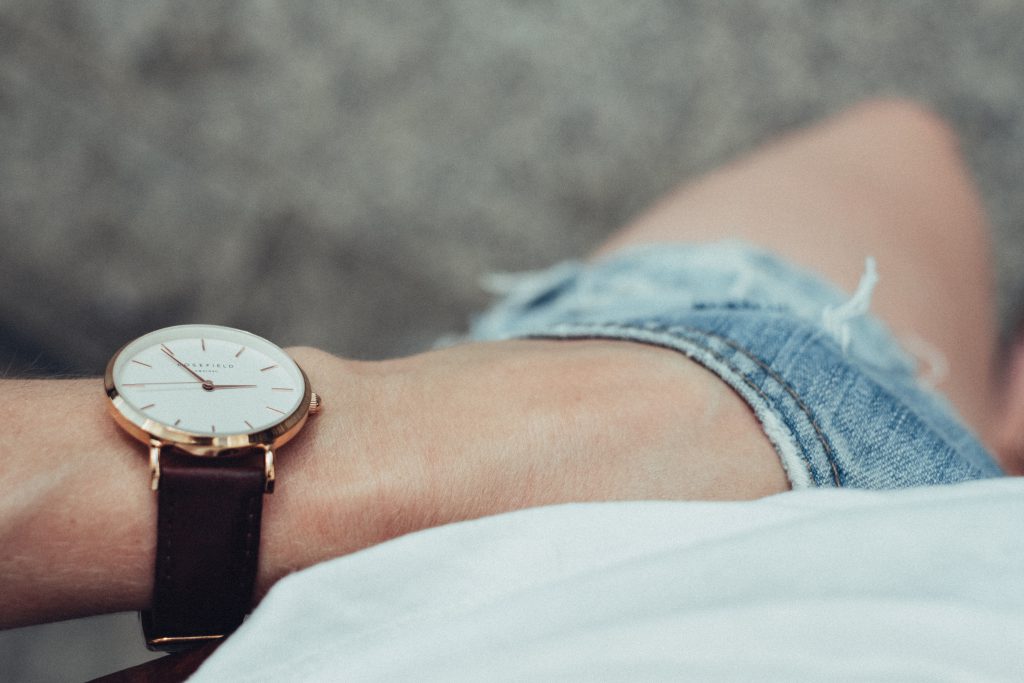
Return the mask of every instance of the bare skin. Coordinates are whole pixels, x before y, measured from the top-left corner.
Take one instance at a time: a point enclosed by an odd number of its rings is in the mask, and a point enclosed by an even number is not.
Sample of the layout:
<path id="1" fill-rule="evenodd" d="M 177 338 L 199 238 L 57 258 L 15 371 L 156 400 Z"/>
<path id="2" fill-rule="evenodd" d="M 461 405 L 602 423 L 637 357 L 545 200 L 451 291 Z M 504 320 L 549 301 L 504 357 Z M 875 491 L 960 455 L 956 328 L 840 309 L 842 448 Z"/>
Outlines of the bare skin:
<path id="1" fill-rule="evenodd" d="M 309 348 L 292 351 L 326 401 L 325 411 L 278 455 L 278 491 L 266 498 L 257 593 L 261 594 L 288 572 L 422 528 L 519 508 L 568 501 L 640 499 L 744 499 L 783 491 L 789 487 L 777 457 L 746 403 L 712 374 L 673 351 L 615 341 L 518 341 L 464 345 L 403 359 L 366 363 L 345 360 Z M 853 290 L 867 254 L 876 255 L 882 277 L 873 308 L 900 334 L 917 333 L 949 358 L 951 373 L 941 388 L 1011 470 L 1018 467 L 1006 416 L 1018 414 L 994 380 L 996 343 L 987 235 L 979 206 L 947 128 L 929 113 L 906 103 L 877 101 L 772 145 L 674 194 L 611 239 L 596 255 L 639 242 L 743 238 L 767 246 Z M 119 431 L 106 414 L 105 398 L 98 381 L 11 381 L 0 382 L 0 412 L 11 427 L 2 445 L 0 476 L 0 571 L 8 598 L 0 603 L 0 627 L 146 607 L 152 587 L 155 511 L 143 446 Z"/>
<path id="2" fill-rule="evenodd" d="M 387 362 L 356 363 L 310 349 L 291 350 L 328 403 L 301 434 L 278 453 L 278 489 L 266 499 L 258 581 L 260 595 L 286 573 L 422 528 L 532 506 L 569 501 L 661 498 L 751 499 L 787 488 L 779 463 L 746 405 L 710 373 L 663 350 L 615 342 L 514 341 L 460 346 Z M 106 414 L 106 398 L 95 380 L 3 382 L 2 403 L 16 428 L 5 442 L 0 488 L 14 493 L 0 500 L 0 574 L 5 578 L 7 599 L 0 603 L 0 626 L 7 627 L 84 615 L 146 607 L 152 588 L 155 510 L 144 446 L 121 432 Z M 56 421 L 46 406 L 75 405 Z M 722 467 L 714 464 L 723 447 L 732 455 Z M 649 401 L 651 386 L 657 389 L 658 402 Z"/>
<path id="3" fill-rule="evenodd" d="M 732 236 L 769 248 L 794 263 L 818 272 L 850 292 L 854 291 L 868 255 L 876 257 L 880 278 L 871 309 L 901 337 L 922 339 L 942 352 L 949 364 L 949 376 L 939 387 L 993 451 L 1004 452 L 1000 415 L 1005 403 L 997 378 L 997 335 L 989 231 L 976 190 L 959 155 L 955 135 L 941 119 L 916 104 L 897 100 L 867 102 L 819 125 L 784 138 L 673 193 L 598 249 L 598 256 L 632 244 L 662 241 L 703 242 Z"/>

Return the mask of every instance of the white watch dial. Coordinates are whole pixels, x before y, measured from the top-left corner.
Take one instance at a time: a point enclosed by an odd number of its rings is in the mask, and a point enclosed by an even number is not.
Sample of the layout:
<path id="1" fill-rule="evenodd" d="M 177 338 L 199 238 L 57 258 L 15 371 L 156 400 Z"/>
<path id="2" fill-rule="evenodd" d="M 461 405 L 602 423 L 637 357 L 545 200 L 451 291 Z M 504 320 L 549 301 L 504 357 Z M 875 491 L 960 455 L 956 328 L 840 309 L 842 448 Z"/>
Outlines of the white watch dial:
<path id="1" fill-rule="evenodd" d="M 115 387 L 124 401 L 146 419 L 180 431 L 203 436 L 219 436 L 256 433 L 270 428 L 283 421 L 300 407 L 305 391 L 304 378 L 297 365 L 284 351 L 265 339 L 244 331 L 211 325 L 183 325 L 154 331 L 128 344 L 114 360 L 112 375 Z"/>

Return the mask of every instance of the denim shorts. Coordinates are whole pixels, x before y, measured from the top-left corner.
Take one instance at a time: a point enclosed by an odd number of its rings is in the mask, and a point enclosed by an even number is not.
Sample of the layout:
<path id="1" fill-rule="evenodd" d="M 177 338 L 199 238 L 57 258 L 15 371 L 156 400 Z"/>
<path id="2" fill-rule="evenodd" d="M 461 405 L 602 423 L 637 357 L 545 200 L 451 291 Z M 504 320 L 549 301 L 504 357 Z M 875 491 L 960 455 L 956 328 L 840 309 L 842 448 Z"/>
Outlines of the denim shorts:
<path id="1" fill-rule="evenodd" d="M 490 277 L 490 286 L 504 295 L 491 309 L 474 319 L 468 337 L 475 340 L 525 338 L 626 340 L 676 350 L 716 374 L 748 403 L 778 453 L 793 488 L 822 487 L 892 488 L 959 482 L 1002 475 L 992 457 L 944 398 L 918 381 L 915 360 L 867 309 L 875 277 L 872 261 L 852 298 L 830 283 L 750 244 L 730 241 L 711 244 L 654 244 L 623 250 L 595 263 L 565 262 L 542 271 Z"/>

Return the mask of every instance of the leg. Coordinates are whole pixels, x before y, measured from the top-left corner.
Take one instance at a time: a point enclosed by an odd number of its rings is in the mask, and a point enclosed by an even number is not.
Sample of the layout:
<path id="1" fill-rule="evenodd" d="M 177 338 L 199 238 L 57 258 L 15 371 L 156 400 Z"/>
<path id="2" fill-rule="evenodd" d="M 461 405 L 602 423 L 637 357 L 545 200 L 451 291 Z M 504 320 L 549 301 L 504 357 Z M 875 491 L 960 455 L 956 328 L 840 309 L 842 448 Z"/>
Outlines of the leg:
<path id="1" fill-rule="evenodd" d="M 852 293 L 868 255 L 876 256 L 880 277 L 871 308 L 901 337 L 918 337 L 936 347 L 948 359 L 949 376 L 938 386 L 991 449 L 998 451 L 996 360 L 997 336 L 987 225 L 977 196 L 958 153 L 955 137 L 943 122 L 918 106 L 898 100 L 865 103 L 820 125 L 788 137 L 677 191 L 609 240 L 596 255 L 636 243 L 658 241 L 708 241 L 730 237 L 741 238 L 773 250 L 797 264 L 815 270 Z"/>

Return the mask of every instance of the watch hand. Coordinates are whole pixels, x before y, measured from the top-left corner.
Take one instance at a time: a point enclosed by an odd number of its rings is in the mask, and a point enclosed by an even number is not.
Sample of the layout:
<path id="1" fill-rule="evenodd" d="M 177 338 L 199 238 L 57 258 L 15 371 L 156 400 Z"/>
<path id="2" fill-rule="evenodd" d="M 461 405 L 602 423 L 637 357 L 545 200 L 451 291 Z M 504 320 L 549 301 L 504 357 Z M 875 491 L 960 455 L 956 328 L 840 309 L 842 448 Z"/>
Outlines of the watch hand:
<path id="1" fill-rule="evenodd" d="M 226 385 L 216 384 L 212 386 L 213 390 L 221 389 L 236 388 L 255 388 L 258 386 L 253 384 L 245 385 Z"/>
<path id="2" fill-rule="evenodd" d="M 171 359 L 190 374 L 201 382 L 204 389 L 211 390 L 213 385 L 210 381 L 203 378 L 185 364 L 176 358 L 172 352 L 165 346 L 161 345 L 160 347 L 163 352 Z"/>
<path id="3" fill-rule="evenodd" d="M 153 385 L 167 385 L 190 384 L 200 384 L 200 381 L 180 381 L 176 382 L 156 382 L 134 383 L 125 383 L 121 386 L 128 387 L 139 387 Z"/>

